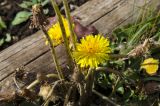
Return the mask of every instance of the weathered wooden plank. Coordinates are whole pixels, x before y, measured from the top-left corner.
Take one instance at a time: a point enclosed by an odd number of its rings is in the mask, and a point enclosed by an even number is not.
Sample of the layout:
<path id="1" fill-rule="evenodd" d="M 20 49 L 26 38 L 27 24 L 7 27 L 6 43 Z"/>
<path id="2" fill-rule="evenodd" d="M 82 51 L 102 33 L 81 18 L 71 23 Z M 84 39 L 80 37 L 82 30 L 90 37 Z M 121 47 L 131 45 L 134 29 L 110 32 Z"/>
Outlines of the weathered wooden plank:
<path id="1" fill-rule="evenodd" d="M 2 80 L 7 76 L 13 73 L 15 68 L 15 67 L 19 67 L 21 65 L 25 65 L 47 51 L 48 49 L 48 48 L 43 42 L 42 35 L 43 33 L 41 32 L 37 32 L 39 33 L 35 34 L 31 37 L 27 38 L 7 49 L 6 52 L 4 51 L 0 53 L 0 80 Z M 98 19 L 100 16 L 104 15 L 104 12 L 108 13 L 108 8 L 106 9 L 101 13 L 101 8 L 97 8 L 98 7 L 111 7 L 111 11 L 115 5 L 114 2 L 111 4 L 110 5 L 110 1 L 106 0 L 100 0 L 97 4 L 97 0 L 90 0 L 89 2 L 85 4 L 72 14 L 79 16 L 80 13 L 83 17 L 82 17 L 82 23 L 86 25 L 89 24 L 93 21 Z M 82 13 L 85 14 L 86 12 L 86 9 L 83 8 L 88 8 L 87 10 L 88 10 L 87 14 L 91 14 L 90 16 L 92 16 L 93 11 L 99 14 L 95 14 L 94 17 L 92 17 L 92 21 L 88 17 L 87 15 L 85 17 L 85 15 L 83 16 Z M 94 8 L 94 7 L 96 7 L 96 11 Z M 121 1 L 119 0 L 114 0 L 117 1 Z M 29 51 L 28 52 L 28 53 L 25 52 Z M 122 1 L 124 0 L 120 0 Z M 83 21 L 84 20 L 86 21 Z"/>
<path id="2" fill-rule="evenodd" d="M 127 23 L 132 23 L 136 21 L 137 21 L 137 20 L 142 12 L 142 10 L 145 11 L 150 11 L 151 9 L 151 8 L 155 10 L 156 10 L 156 9 L 160 4 L 159 0 L 153 0 L 155 1 L 151 0 L 136 0 L 132 1 L 132 0 L 128 3 L 130 4 L 134 4 L 132 5 L 137 6 L 133 8 L 133 10 L 132 15 L 131 13 L 129 17 L 128 15 L 128 18 L 123 22 L 119 24 L 121 25 L 116 26 L 114 29 L 118 27 L 119 27 L 129 24 Z"/>
<path id="3" fill-rule="evenodd" d="M 110 33 L 116 26 L 121 24 L 122 23 L 130 17 L 133 16 L 134 12 L 134 11 L 137 12 L 138 12 L 136 7 L 132 4 L 134 0 L 130 0 L 128 1 L 124 1 L 120 3 L 118 7 L 111 12 L 104 16 L 100 19 L 93 23 L 94 26 L 103 34 Z M 142 0 L 140 0 L 135 3 L 138 5 L 139 5 L 143 6 L 145 3 L 142 4 Z M 107 23 L 107 25 L 99 24 L 100 23 Z M 136 10 L 134 10 L 135 8 Z"/>
<path id="4" fill-rule="evenodd" d="M 33 36 L 30 36 L 26 38 L 24 39 L 26 40 L 22 40 L 15 44 L 11 47 L 7 48 L 4 50 L 0 52 L 0 61 L 1 59 L 0 63 L 9 58 L 13 55 L 19 52 L 28 46 L 29 46 L 38 41 L 43 38 L 41 37 L 43 36 L 35 36 L 38 35 L 42 35 L 42 33 L 40 32 L 35 33 L 37 34 L 33 34 Z"/>
<path id="5" fill-rule="evenodd" d="M 39 32 L 38 34 L 33 35 L 33 37 L 28 38 L 25 40 L 23 40 L 15 45 L 10 49 L 7 49 L 5 53 L 4 54 L 4 50 L 0 55 L 0 76 L 1 74 L 0 80 L 2 80 L 7 76 L 14 72 L 15 67 L 19 67 L 21 65 L 27 65 L 25 64 L 33 60 L 37 57 L 46 52 L 47 49 L 48 51 L 48 47 L 44 45 L 43 41 L 42 36 L 43 33 Z M 106 13 L 107 13 L 111 10 L 112 10 L 115 5 L 114 3 L 119 2 L 124 0 L 115 0 L 115 2 L 111 2 L 107 0 L 99 0 L 101 1 L 94 0 L 90 0 L 90 1 L 81 7 L 76 11 L 72 14 L 77 15 L 81 18 L 82 18 L 82 23 L 85 24 L 90 24 L 91 22 L 95 20 L 99 17 Z M 85 14 L 90 14 L 91 17 L 92 15 L 92 11 L 94 14 L 93 10 L 95 10 L 94 7 L 96 7 L 96 13 L 93 18 L 92 16 L 92 20 L 86 15 L 82 15 Z M 101 13 L 101 8 L 98 7 L 102 7 L 106 9 L 102 12 Z M 29 53 L 25 55 L 23 54 L 28 50 Z M 34 43 L 32 44 L 34 45 L 30 45 L 30 43 Z M 79 14 L 82 16 L 84 17 L 80 17 Z M 40 47 L 35 47 L 36 45 Z M 112 9 L 107 9 L 110 8 Z M 37 53 L 32 53 L 35 52 Z M 19 57 L 21 58 L 16 58 Z M 37 40 L 36 38 L 37 36 Z M 30 42 L 28 43 L 26 42 Z M 6 54 L 7 52 L 7 56 Z M 6 72 L 7 70 L 7 74 Z M 84 20 L 86 21 L 83 21 Z M 30 40 L 32 41 L 29 41 Z M 37 44 L 34 44 L 35 43 Z M 16 49 L 17 48 L 19 49 Z"/>
<path id="6" fill-rule="evenodd" d="M 116 8 L 121 2 L 125 1 L 127 0 L 90 0 L 92 1 L 88 1 L 87 4 L 88 5 L 82 5 L 80 10 L 79 8 L 79 11 L 76 11 L 72 14 L 75 15 L 81 18 L 82 19 L 81 23 L 84 25 L 86 25 L 90 24 L 104 16 Z"/>
<path id="7" fill-rule="evenodd" d="M 22 65 L 25 65 L 28 71 L 32 71 L 37 72 L 39 71 L 46 72 L 55 70 L 54 66 L 49 49 L 45 44 L 44 46 L 44 40 L 42 37 L 43 33 L 39 30 L 38 34 L 34 34 L 34 35 L 23 40 L 5 50 L 0 53 L 0 68 L 1 66 L 0 70 L 0 80 L 2 80 L 0 86 L 6 87 L 10 87 L 12 83 L 12 77 L 11 79 L 12 74 L 14 71 L 14 69 Z M 97 3 L 97 1 L 98 0 L 96 0 L 92 0 L 85 4 L 73 13 L 73 14 L 78 16 L 83 20 L 81 20 L 84 25 L 88 25 L 93 23 L 100 32 L 105 34 L 111 32 L 116 26 L 121 25 L 125 22 L 126 23 L 128 23 L 127 20 L 130 20 L 134 13 L 133 10 L 133 6 L 131 3 L 135 0 L 112 0 L 115 2 L 111 2 L 108 0 L 99 0 L 98 1 L 102 1 Z M 61 60 L 61 65 L 64 65 L 65 61 L 65 56 L 61 48 L 63 46 L 57 46 L 56 49 L 58 56 Z M 139 6 L 143 6 L 145 4 L 144 0 L 139 0 L 135 3 Z M 123 12 L 125 12 L 121 15 L 119 15 Z M 112 4 L 107 4 L 110 2 Z"/>
<path id="8" fill-rule="evenodd" d="M 112 10 L 115 6 L 115 3 L 122 1 L 123 0 L 114 0 L 114 1 L 111 5 L 110 0 L 99 0 L 97 4 L 97 0 L 91 0 L 89 1 L 85 4 L 86 5 L 81 6 L 78 10 L 71 14 L 78 16 L 82 19 L 82 24 L 87 25 L 89 23 L 93 22 L 93 21 L 98 19 L 98 18 L 106 13 L 107 13 Z M 26 39 L 19 42 L 13 45 L 12 48 L 8 48 L 1 52 L 0 55 L 0 63 L 14 55 L 18 52 L 19 52 L 28 46 L 32 45 L 35 42 L 42 39 L 42 36 L 39 35 L 43 34 L 41 32 L 37 32 L 37 33 L 30 37 L 26 38 Z M 101 11 L 101 7 L 102 8 L 104 9 L 102 13 Z M 88 18 L 91 17 L 93 18 L 89 18 L 91 19 Z M 96 6 L 96 10 L 95 8 Z M 93 17 L 91 16 L 95 16 Z M 96 13 L 98 14 L 95 14 Z"/>
<path id="9" fill-rule="evenodd" d="M 12 75 L 12 73 L 14 73 L 15 68 L 21 66 L 21 65 L 25 65 L 28 70 L 33 70 L 35 71 L 40 69 L 40 70 L 44 69 L 45 72 L 46 68 L 48 72 L 48 66 L 49 64 L 51 70 L 53 66 L 53 69 L 54 71 L 53 62 L 51 66 L 50 64 L 52 61 L 50 54 L 51 53 L 46 53 L 46 51 L 49 50 L 47 46 L 45 45 L 44 44 L 44 40 L 43 42 L 42 35 L 43 34 L 40 30 L 39 32 L 17 43 L 11 47 L 10 47 L 4 51 L 3 50 L 0 54 L 0 62 L 1 66 L 0 73 L 0 80 L 2 80 L 1 85 L 2 87 L 2 84 L 4 88 L 9 87 L 12 85 L 12 81 L 13 81 L 11 77 L 9 77 L 8 76 Z M 81 7 L 77 11 L 81 10 L 80 12 L 76 12 L 72 14 L 77 15 L 82 12 L 84 13 L 85 10 L 81 11 L 83 10 L 81 9 L 86 8 L 84 7 L 90 8 L 94 5 L 96 7 L 98 7 L 102 5 L 94 3 L 98 1 L 94 0 L 92 0 L 87 3 Z M 85 21 L 83 21 L 83 19 L 88 18 L 87 16 L 85 17 L 82 18 L 82 19 L 82 23 L 86 25 L 88 23 L 89 25 L 89 22 Z M 100 13 L 100 9 L 95 10 L 99 13 Z M 106 0 L 104 4 L 108 4 L 108 2 Z M 59 50 L 60 50 L 58 46 L 56 49 Z M 95 18 L 97 17 L 99 17 L 95 15 L 94 19 Z M 56 54 L 61 54 L 60 52 Z M 93 12 L 90 12 L 87 14 L 91 13 Z M 41 60 L 41 64 L 39 64 L 40 62 Z M 43 61 L 45 61 L 44 63 L 43 65 Z M 30 62 L 30 64 L 26 64 Z M 6 78 L 4 81 L 3 79 L 5 78 Z M 5 83 L 6 86 L 4 86 Z M 29 52 L 31 53 L 26 53 Z M 47 55 L 42 55 L 45 54 Z M 106 11 L 108 11 L 107 9 Z M 36 46 L 37 45 L 39 46 Z M 37 58 L 39 59 L 36 59 Z M 36 61 L 33 61 L 34 60 Z M 51 61 L 48 61 L 49 60 Z M 31 62 L 32 61 L 34 62 Z M 40 67 L 42 68 L 39 68 Z"/>

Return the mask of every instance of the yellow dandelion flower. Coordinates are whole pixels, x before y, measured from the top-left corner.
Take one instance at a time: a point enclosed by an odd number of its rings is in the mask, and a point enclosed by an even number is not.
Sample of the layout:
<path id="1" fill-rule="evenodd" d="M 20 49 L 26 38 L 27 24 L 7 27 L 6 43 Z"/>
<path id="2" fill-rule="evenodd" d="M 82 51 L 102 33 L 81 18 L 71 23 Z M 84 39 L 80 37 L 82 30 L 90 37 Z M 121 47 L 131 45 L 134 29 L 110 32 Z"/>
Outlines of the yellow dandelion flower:
<path id="1" fill-rule="evenodd" d="M 111 53 L 111 48 L 109 46 L 109 40 L 101 35 L 100 34 L 93 36 L 94 35 L 89 35 L 84 38 L 81 39 L 81 43 L 78 43 L 77 46 L 77 50 L 73 52 L 73 57 L 74 57 L 76 62 L 82 67 L 88 67 L 88 66 L 92 68 L 94 68 L 98 67 L 99 64 L 104 63 L 107 59 L 108 61 L 109 57 L 108 53 Z"/>
<path id="2" fill-rule="evenodd" d="M 145 69 L 146 71 L 146 73 L 150 74 L 148 75 L 153 75 L 157 72 L 159 65 L 158 67 L 159 61 L 157 59 L 151 58 L 147 58 L 149 59 L 145 59 L 143 63 L 141 65 L 141 69 Z"/>
<path id="3" fill-rule="evenodd" d="M 58 21 L 56 24 L 54 24 L 50 29 L 49 27 L 48 33 L 50 37 L 53 41 L 54 42 L 54 46 L 56 46 L 63 42 L 62 32 Z M 69 23 L 68 25 L 67 19 L 66 19 L 62 16 L 61 15 L 62 19 L 65 29 L 67 38 L 69 38 L 71 33 L 70 32 L 69 27 Z M 48 44 L 48 41 L 46 41 L 46 44 Z"/>

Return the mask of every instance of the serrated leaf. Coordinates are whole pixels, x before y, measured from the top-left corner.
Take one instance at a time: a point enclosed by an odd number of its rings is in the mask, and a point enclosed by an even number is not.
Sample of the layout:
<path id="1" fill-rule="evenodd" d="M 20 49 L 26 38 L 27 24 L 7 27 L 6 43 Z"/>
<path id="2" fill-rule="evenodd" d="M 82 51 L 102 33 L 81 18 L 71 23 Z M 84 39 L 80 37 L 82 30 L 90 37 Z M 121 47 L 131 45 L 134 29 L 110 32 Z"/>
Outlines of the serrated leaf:
<path id="1" fill-rule="evenodd" d="M 32 14 L 33 13 L 25 11 L 21 11 L 17 13 L 13 21 L 12 22 L 13 27 L 14 26 L 22 23 L 28 20 L 29 18 Z"/>
<path id="2" fill-rule="evenodd" d="M 6 42 L 10 42 L 11 41 L 11 37 L 10 33 L 7 33 L 6 36 L 5 42 L 6 40 Z"/>
<path id="3" fill-rule="evenodd" d="M 0 16 L 0 29 L 4 29 L 2 28 L 6 29 L 7 27 L 5 23 Z"/>

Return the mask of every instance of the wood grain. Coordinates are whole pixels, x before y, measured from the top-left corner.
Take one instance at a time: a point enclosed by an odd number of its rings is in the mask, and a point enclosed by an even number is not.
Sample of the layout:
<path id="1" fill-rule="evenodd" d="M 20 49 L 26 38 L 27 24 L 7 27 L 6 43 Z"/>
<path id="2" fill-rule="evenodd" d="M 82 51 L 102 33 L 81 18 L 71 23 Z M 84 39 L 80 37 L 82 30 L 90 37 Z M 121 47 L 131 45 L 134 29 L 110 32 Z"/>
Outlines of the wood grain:
<path id="1" fill-rule="evenodd" d="M 43 34 L 40 30 L 38 32 L 29 37 L 26 38 L 1 52 L 0 53 L 0 82 L 1 80 L 0 87 L 2 92 L 4 88 L 5 89 L 10 88 L 14 89 L 12 85 L 14 84 L 12 78 L 14 71 L 15 73 L 15 69 L 21 66 L 25 66 L 26 70 L 28 71 L 39 72 L 39 71 L 48 73 L 49 72 L 55 72 L 55 68 L 53 62 L 50 51 L 48 46 L 45 45 L 45 41 L 43 38 Z M 137 17 L 137 13 L 140 9 L 140 7 L 142 7 L 147 4 L 152 4 L 152 0 L 147 0 L 147 2 L 144 1 L 146 0 L 91 0 L 86 3 L 73 12 L 72 15 L 75 15 L 81 18 L 81 23 L 84 25 L 93 25 L 101 32 L 99 33 L 107 34 L 112 32 L 112 30 L 118 26 L 126 24 L 130 22 L 136 18 Z M 60 45 L 56 47 L 56 53 L 59 59 L 62 66 L 65 67 L 66 60 L 65 56 L 64 47 L 63 45 Z M 137 6 L 135 10 L 135 5 L 139 6 L 138 7 Z M 157 1 L 159 0 L 154 0 Z"/>

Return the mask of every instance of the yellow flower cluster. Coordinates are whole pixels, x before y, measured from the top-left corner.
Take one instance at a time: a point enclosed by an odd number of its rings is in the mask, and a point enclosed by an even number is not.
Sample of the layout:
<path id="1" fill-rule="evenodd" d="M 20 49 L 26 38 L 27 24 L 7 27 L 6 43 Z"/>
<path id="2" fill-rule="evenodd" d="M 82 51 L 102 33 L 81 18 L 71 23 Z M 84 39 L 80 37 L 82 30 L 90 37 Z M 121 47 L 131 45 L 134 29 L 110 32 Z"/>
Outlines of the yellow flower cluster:
<path id="1" fill-rule="evenodd" d="M 74 53 L 73 51 L 73 57 L 74 57 L 76 62 L 82 67 L 88 67 L 88 66 L 92 68 L 94 68 L 98 67 L 99 64 L 104 63 L 107 59 L 108 61 L 109 57 L 108 53 L 111 53 L 111 48 L 109 47 L 109 43 L 110 43 L 108 39 L 99 34 L 94 36 L 93 35 L 89 35 L 84 38 L 81 39 L 81 43 L 78 43 L 77 45 L 77 49 Z"/>
<path id="2" fill-rule="evenodd" d="M 48 33 L 51 39 L 53 40 L 54 46 L 56 46 L 63 42 L 62 32 L 58 21 L 56 24 L 54 24 L 50 29 L 49 27 Z M 63 24 L 65 28 L 67 38 L 69 38 L 71 33 L 70 32 L 69 27 L 69 23 L 68 25 L 67 19 L 66 19 L 62 16 L 61 15 L 63 23 Z M 48 41 L 45 43 L 48 44 Z"/>
<path id="3" fill-rule="evenodd" d="M 149 59 L 145 59 L 143 63 L 141 64 L 141 68 L 146 70 L 146 73 L 150 74 L 148 75 L 152 75 L 156 74 L 157 70 L 158 71 L 159 64 L 158 66 L 159 62 L 157 59 L 151 58 L 147 58 Z"/>

